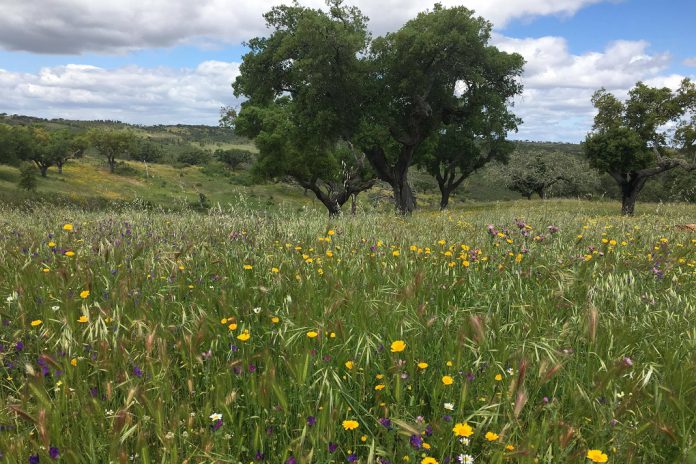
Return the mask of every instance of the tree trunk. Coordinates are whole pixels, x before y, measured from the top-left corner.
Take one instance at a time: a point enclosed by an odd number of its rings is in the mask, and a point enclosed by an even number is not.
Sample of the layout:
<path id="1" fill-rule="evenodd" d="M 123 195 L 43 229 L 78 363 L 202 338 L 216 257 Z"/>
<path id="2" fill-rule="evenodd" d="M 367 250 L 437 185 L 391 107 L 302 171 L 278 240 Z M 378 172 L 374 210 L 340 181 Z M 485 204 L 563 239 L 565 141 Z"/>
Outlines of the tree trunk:
<path id="1" fill-rule="evenodd" d="M 416 201 L 415 196 L 409 184 L 408 183 L 406 173 L 404 173 L 400 178 L 396 179 L 392 186 L 396 206 L 399 213 L 403 215 L 409 215 L 416 209 Z"/>
<path id="2" fill-rule="evenodd" d="M 115 158 L 109 158 L 108 161 L 110 172 L 111 173 L 113 174 L 115 172 L 115 168 L 116 162 Z"/>
<path id="3" fill-rule="evenodd" d="M 40 172 L 42 177 L 47 177 L 47 170 L 49 166 L 45 165 L 41 165 L 39 166 Z"/>
<path id="4" fill-rule="evenodd" d="M 630 181 L 625 183 L 621 186 L 622 190 L 622 215 L 627 216 L 631 216 L 634 214 L 636 201 L 639 194 L 649 177 L 637 176 Z"/>
<path id="5" fill-rule="evenodd" d="M 63 172 L 63 162 L 58 161 L 56 164 L 57 166 L 57 170 L 58 174 L 62 174 Z"/>
<path id="6" fill-rule="evenodd" d="M 444 183 L 438 183 L 441 194 L 440 209 L 442 211 L 446 209 L 449 203 L 449 200 L 451 192 Z"/>
<path id="7" fill-rule="evenodd" d="M 357 211 L 357 194 L 352 194 L 351 197 L 351 212 L 352 216 L 355 216 Z"/>

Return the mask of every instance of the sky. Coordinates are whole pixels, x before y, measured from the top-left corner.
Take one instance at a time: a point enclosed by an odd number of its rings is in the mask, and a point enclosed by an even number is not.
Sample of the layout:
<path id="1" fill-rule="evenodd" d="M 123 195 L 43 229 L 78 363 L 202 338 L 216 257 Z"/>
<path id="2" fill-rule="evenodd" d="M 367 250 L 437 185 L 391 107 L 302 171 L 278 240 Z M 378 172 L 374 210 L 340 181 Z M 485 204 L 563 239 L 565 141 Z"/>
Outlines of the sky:
<path id="1" fill-rule="evenodd" d="M 50 118 L 118 120 L 138 124 L 217 124 L 220 107 L 240 105 L 231 88 L 245 50 L 243 41 L 268 34 L 262 14 L 283 0 L 0 0 L 0 113 L 21 114 Z M 492 43 L 504 51 L 521 53 L 527 62 L 522 80 L 524 92 L 514 100 L 514 112 L 525 121 L 511 137 L 525 140 L 579 142 L 591 128 L 594 112 L 590 100 L 593 92 L 603 86 L 623 99 L 637 81 L 676 88 L 684 77 L 696 78 L 696 0 L 440 0 L 444 6 L 464 5 L 494 23 Z M 396 29 L 419 12 L 433 7 L 433 2 L 421 0 L 352 0 L 370 19 L 370 30 L 377 36 Z M 324 0 L 300 0 L 302 6 L 324 7 Z"/>

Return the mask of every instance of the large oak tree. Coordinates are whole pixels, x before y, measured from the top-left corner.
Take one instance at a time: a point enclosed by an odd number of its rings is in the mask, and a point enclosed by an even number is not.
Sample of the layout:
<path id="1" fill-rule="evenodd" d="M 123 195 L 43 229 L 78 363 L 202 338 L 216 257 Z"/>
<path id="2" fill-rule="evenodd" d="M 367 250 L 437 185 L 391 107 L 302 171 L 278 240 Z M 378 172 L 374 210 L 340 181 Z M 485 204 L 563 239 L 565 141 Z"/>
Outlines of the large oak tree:
<path id="1" fill-rule="evenodd" d="M 522 90 L 518 80 L 523 64 L 522 56 L 502 52 L 488 44 L 492 25 L 464 7 L 446 8 L 437 3 L 432 11 L 422 13 L 395 32 L 373 40 L 367 31 L 367 19 L 355 8 L 344 6 L 341 0 L 328 1 L 328 12 L 296 6 L 278 6 L 265 15 L 271 34 L 267 37 L 250 39 L 250 52 L 244 56 L 239 75 L 234 84 L 235 95 L 247 97 L 238 117 L 244 119 L 246 113 L 282 107 L 291 130 L 286 135 L 292 137 L 292 156 L 303 160 L 300 164 L 336 165 L 327 161 L 340 141 L 353 149 L 358 162 L 365 155 L 377 177 L 391 186 L 397 208 L 401 213 L 410 213 L 416 206 L 415 196 L 408 182 L 408 173 L 419 147 L 445 125 L 462 125 L 489 106 L 496 106 Z M 363 171 L 358 165 L 348 167 L 350 172 Z M 328 176 L 315 170 L 315 177 L 321 179 Z M 458 92 L 461 85 L 468 91 Z M 288 99 L 279 106 L 279 99 Z M 261 151 L 259 161 L 266 155 Z M 272 162 L 266 168 L 274 169 Z"/>

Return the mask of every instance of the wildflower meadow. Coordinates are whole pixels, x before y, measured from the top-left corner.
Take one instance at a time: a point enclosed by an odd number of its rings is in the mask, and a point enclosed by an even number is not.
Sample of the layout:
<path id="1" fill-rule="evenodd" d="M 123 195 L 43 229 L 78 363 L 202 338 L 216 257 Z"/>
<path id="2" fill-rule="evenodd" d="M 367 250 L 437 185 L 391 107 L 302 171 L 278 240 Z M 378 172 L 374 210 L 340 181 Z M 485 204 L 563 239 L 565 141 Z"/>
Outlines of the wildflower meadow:
<path id="1" fill-rule="evenodd" d="M 4 462 L 127 463 L 469 463 L 696 463 L 696 235 L 675 226 L 695 221 L 695 207 L 645 205 L 637 218 L 615 216 L 616 205 L 573 201 L 540 201 L 477 205 L 444 213 L 420 211 L 408 218 L 377 212 L 328 219 L 323 212 L 211 208 L 210 212 L 166 212 L 125 207 L 111 212 L 86 212 L 70 207 L 0 207 L 0 447 Z"/>

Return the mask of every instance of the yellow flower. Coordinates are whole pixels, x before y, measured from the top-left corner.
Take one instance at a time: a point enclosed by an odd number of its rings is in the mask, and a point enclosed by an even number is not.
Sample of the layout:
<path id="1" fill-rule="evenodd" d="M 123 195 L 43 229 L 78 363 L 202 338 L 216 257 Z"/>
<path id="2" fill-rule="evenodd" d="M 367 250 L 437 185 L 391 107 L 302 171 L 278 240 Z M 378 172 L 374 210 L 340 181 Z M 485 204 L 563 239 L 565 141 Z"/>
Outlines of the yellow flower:
<path id="1" fill-rule="evenodd" d="M 246 264 L 243 267 L 244 270 L 252 270 L 253 268 L 253 266 Z"/>
<path id="2" fill-rule="evenodd" d="M 358 428 L 359 427 L 359 423 L 357 421 L 353 420 L 344 420 L 342 423 L 343 428 L 346 430 L 354 430 Z"/>
<path id="3" fill-rule="evenodd" d="M 391 343 L 391 352 L 402 352 L 406 348 L 406 344 L 403 340 L 398 340 Z"/>
<path id="4" fill-rule="evenodd" d="M 83 299 L 85 299 L 90 296 L 90 292 L 89 290 L 85 290 L 80 293 L 80 297 Z"/>
<path id="5" fill-rule="evenodd" d="M 453 384 L 454 380 L 451 376 L 447 375 L 446 375 L 442 377 L 442 383 L 445 385 L 449 385 Z"/>
<path id="6" fill-rule="evenodd" d="M 316 338 L 318 335 L 319 334 L 315 331 L 310 331 L 305 335 L 309 338 Z"/>
<path id="7" fill-rule="evenodd" d="M 492 442 L 495 441 L 499 438 L 499 435 L 493 432 L 490 431 L 485 434 L 486 441 L 487 440 Z"/>
<path id="8" fill-rule="evenodd" d="M 71 365 L 76 367 L 78 362 L 76 358 L 72 358 L 70 362 Z"/>
<path id="9" fill-rule="evenodd" d="M 376 374 L 375 377 L 377 380 L 380 380 L 384 378 L 384 375 L 382 374 Z"/>
<path id="10" fill-rule="evenodd" d="M 421 464 L 438 464 L 438 462 L 435 458 L 431 457 L 426 457 L 422 459 Z"/>
<path id="11" fill-rule="evenodd" d="M 496 374 L 495 379 L 497 381 L 502 381 L 502 375 L 500 374 Z"/>
<path id="12" fill-rule="evenodd" d="M 50 269 L 46 268 L 44 268 L 43 267 L 42 272 L 46 273 L 50 272 Z"/>
<path id="13" fill-rule="evenodd" d="M 51 247 L 51 248 L 56 246 L 56 243 L 52 241 L 48 243 L 48 246 Z"/>
<path id="14" fill-rule="evenodd" d="M 466 260 L 465 259 L 462 263 L 462 266 L 467 267 L 471 266 L 470 265 L 470 262 Z"/>
<path id="15" fill-rule="evenodd" d="M 400 256 L 400 251 L 398 250 L 394 250 L 392 253 L 393 256 L 396 257 Z"/>
<path id="16" fill-rule="evenodd" d="M 516 256 L 515 261 L 516 263 L 520 263 L 522 261 L 523 257 L 524 256 L 520 253 L 519 252 Z"/>
<path id="17" fill-rule="evenodd" d="M 380 391 L 384 389 L 385 387 L 385 385 L 383 384 L 379 384 L 375 386 L 375 390 L 378 391 Z"/>
<path id="18" fill-rule="evenodd" d="M 429 443 L 423 442 L 422 445 L 423 448 L 427 450 L 431 449 L 431 445 Z"/>
<path id="19" fill-rule="evenodd" d="M 446 364 L 446 366 L 451 367 L 453 366 L 453 362 L 451 361 L 447 361 Z"/>
<path id="20" fill-rule="evenodd" d="M 238 326 L 237 323 L 233 323 L 235 322 L 228 324 L 228 328 L 231 332 L 232 331 L 236 330 Z"/>
<path id="21" fill-rule="evenodd" d="M 83 315 L 76 321 L 79 323 L 87 323 L 89 319 L 88 318 L 87 316 Z"/>
<path id="22" fill-rule="evenodd" d="M 227 324 L 228 320 L 227 318 L 222 318 L 220 321 L 220 323 L 224 325 Z"/>
<path id="23" fill-rule="evenodd" d="M 354 364 L 353 361 L 349 360 L 350 361 L 346 361 L 344 365 L 346 368 L 350 370 L 354 368 Z"/>
<path id="24" fill-rule="evenodd" d="M 278 273 L 280 272 L 278 268 L 277 267 L 273 267 L 271 271 L 273 273 Z"/>
<path id="25" fill-rule="evenodd" d="M 69 257 L 73 257 L 75 254 L 75 252 L 73 251 L 67 251 L 65 254 L 65 256 Z"/>
<path id="26" fill-rule="evenodd" d="M 335 235 L 335 231 L 333 230 L 329 230 L 327 234 L 330 236 L 331 236 Z"/>
<path id="27" fill-rule="evenodd" d="M 236 338 L 244 342 L 248 341 L 250 339 L 250 335 L 248 330 L 245 330 L 243 333 L 239 334 Z"/>
<path id="28" fill-rule="evenodd" d="M 424 362 L 420 362 L 416 365 L 421 369 L 425 369 L 429 366 L 428 363 Z"/>
<path id="29" fill-rule="evenodd" d="M 596 450 L 588 450 L 587 455 L 586 457 L 589 459 L 593 462 L 600 463 L 604 463 L 608 461 L 608 456 L 605 454 L 600 450 L 594 449 Z"/>
<path id="30" fill-rule="evenodd" d="M 63 230 L 68 231 L 73 231 L 73 225 L 71 224 L 66 224 L 63 226 Z"/>
<path id="31" fill-rule="evenodd" d="M 42 320 L 34 320 L 31 322 L 31 326 L 34 327 L 38 326 L 42 324 Z"/>
<path id="32" fill-rule="evenodd" d="M 468 437 L 474 434 L 474 430 L 469 424 L 465 422 L 466 423 L 457 423 L 452 430 L 455 436 L 462 437 Z"/>
<path id="33" fill-rule="evenodd" d="M 181 271 L 185 270 L 185 266 L 181 265 L 180 266 L 179 264 L 178 269 Z"/>
<path id="34" fill-rule="evenodd" d="M 368 437 L 366 435 L 362 435 L 360 439 L 363 443 L 367 441 Z"/>
<path id="35" fill-rule="evenodd" d="M 509 444 L 507 445 L 506 445 L 505 449 L 508 451 L 514 451 L 515 449 L 515 447 L 513 445 Z"/>
<path id="36" fill-rule="evenodd" d="M 273 316 L 271 320 L 272 322 L 272 323 L 276 324 L 280 322 L 280 318 L 276 316 L 274 316 L 274 318 Z"/>

